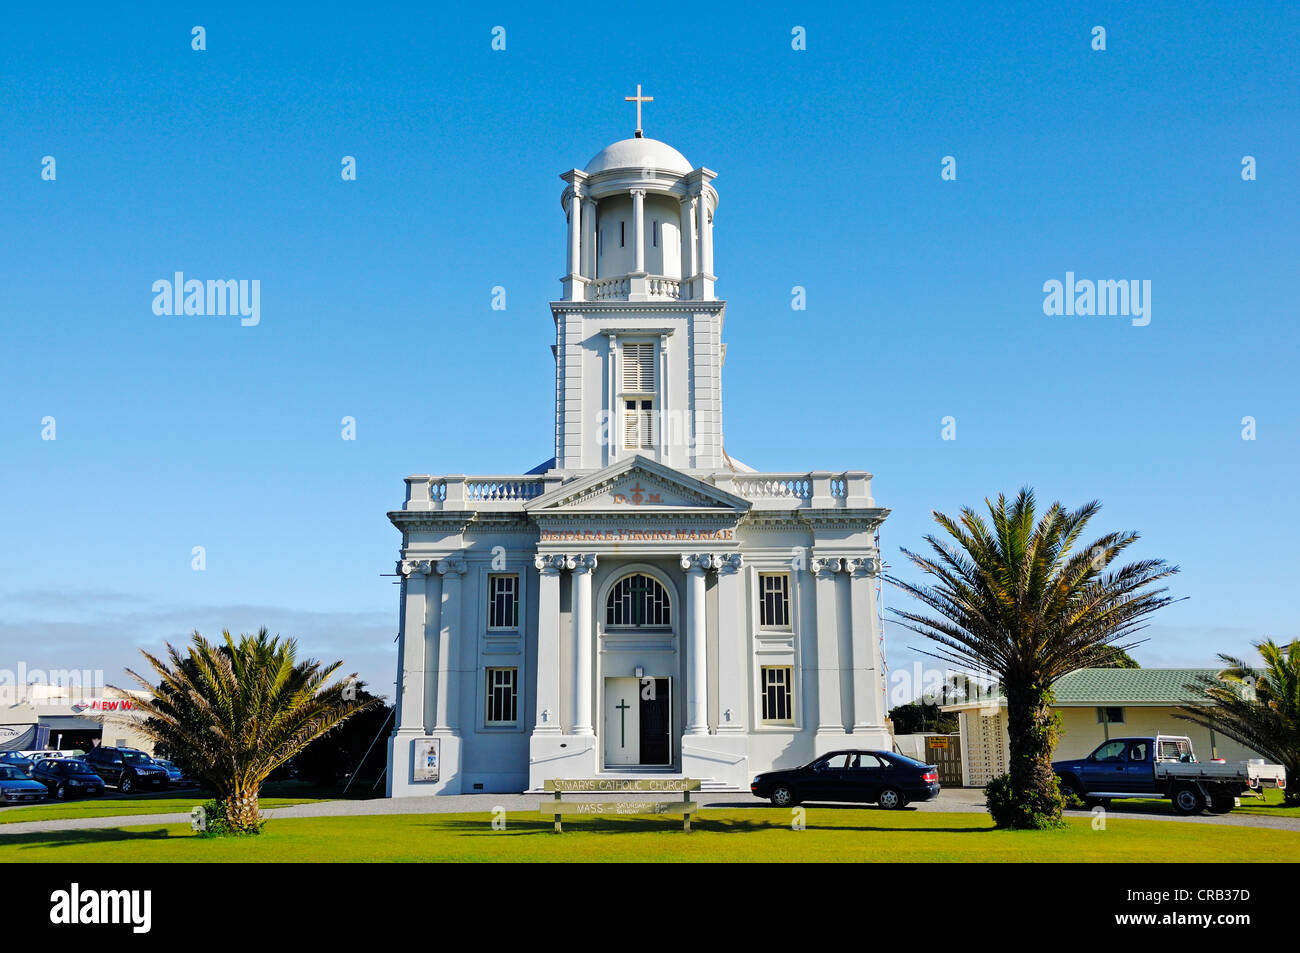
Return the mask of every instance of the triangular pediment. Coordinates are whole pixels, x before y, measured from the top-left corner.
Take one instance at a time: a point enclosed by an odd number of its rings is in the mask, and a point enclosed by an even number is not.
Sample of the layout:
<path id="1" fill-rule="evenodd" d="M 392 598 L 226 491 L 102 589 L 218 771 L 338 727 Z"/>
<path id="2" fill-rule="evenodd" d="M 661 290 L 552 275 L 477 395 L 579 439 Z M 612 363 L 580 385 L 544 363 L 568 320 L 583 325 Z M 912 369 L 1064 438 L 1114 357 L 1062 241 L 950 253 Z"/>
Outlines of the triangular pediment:
<path id="1" fill-rule="evenodd" d="M 527 503 L 524 509 L 535 514 L 562 511 L 595 512 L 672 512 L 706 510 L 743 512 L 751 506 L 748 500 L 720 489 L 705 481 L 643 457 L 636 456 L 569 482 Z"/>

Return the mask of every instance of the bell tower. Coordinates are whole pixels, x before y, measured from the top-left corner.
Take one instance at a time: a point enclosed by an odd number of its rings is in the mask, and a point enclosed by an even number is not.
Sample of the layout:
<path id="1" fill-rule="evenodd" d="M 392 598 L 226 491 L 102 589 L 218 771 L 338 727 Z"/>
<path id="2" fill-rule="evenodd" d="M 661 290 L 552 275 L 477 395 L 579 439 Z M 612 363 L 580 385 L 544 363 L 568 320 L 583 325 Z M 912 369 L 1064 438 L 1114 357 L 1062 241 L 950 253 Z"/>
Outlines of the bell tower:
<path id="1" fill-rule="evenodd" d="M 594 470 L 636 453 L 682 470 L 712 471 L 723 467 L 721 416 L 721 371 L 725 349 L 720 339 L 726 302 L 716 299 L 713 265 L 713 220 L 719 202 L 711 169 L 693 166 L 671 145 L 642 135 L 641 106 L 653 98 L 635 95 L 638 122 L 634 136 L 606 146 L 583 168 L 564 173 L 562 203 L 568 222 L 567 262 L 562 300 L 550 303 L 556 327 L 556 470 L 567 471 Z"/>

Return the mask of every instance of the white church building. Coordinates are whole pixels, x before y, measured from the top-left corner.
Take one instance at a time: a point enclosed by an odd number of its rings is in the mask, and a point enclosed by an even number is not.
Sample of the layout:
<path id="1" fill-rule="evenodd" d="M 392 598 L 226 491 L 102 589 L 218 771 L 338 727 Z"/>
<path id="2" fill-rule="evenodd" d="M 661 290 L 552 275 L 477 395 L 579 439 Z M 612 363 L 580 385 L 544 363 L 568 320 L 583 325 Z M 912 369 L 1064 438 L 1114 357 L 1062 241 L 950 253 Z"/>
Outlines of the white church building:
<path id="1" fill-rule="evenodd" d="M 712 171 L 640 131 L 640 87 L 636 136 L 605 147 L 584 167 L 563 173 L 568 257 L 560 301 L 553 301 L 555 390 L 554 458 L 523 475 L 409 475 L 404 504 L 387 516 L 402 535 L 397 715 L 389 749 L 388 794 L 394 796 L 536 790 L 549 778 L 702 778 L 706 790 L 746 790 L 755 772 L 798 765 L 834 748 L 889 748 L 880 642 L 878 529 L 889 511 L 876 505 L 864 470 L 758 473 L 729 456 L 723 441 L 724 302 L 715 295 L 713 224 L 719 201 Z"/>

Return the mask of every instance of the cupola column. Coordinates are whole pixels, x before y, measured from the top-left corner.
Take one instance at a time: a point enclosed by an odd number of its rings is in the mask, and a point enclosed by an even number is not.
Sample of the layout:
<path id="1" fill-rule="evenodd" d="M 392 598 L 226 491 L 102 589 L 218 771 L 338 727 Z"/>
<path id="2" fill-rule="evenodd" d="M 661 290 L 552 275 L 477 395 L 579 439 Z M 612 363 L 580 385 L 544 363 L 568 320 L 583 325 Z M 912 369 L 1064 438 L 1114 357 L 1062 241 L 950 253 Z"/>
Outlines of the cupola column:
<path id="1" fill-rule="evenodd" d="M 708 209 L 707 195 L 701 194 L 698 198 L 697 212 L 700 231 L 700 269 L 707 280 L 713 278 L 713 249 L 711 216 Z"/>
<path id="2" fill-rule="evenodd" d="M 596 250 L 596 200 L 586 196 L 583 201 L 583 212 L 582 223 L 583 231 L 581 240 L 582 264 L 580 271 L 583 276 L 590 280 L 597 278 Z"/>
<path id="3" fill-rule="evenodd" d="M 681 267 L 683 283 L 683 290 L 694 287 L 692 279 L 698 274 L 697 261 L 697 235 L 695 221 L 697 197 L 688 195 L 681 200 L 681 221 L 680 233 L 682 237 L 681 254 L 682 260 Z M 694 297 L 693 293 L 689 296 Z"/>
<path id="4" fill-rule="evenodd" d="M 634 260 L 634 275 L 645 275 L 644 211 L 644 199 L 646 193 L 644 189 L 632 189 L 631 193 L 633 204 Z"/>
<path id="5" fill-rule="evenodd" d="M 568 235 L 569 239 L 568 250 L 569 300 L 578 300 L 583 283 L 576 280 L 582 270 L 581 244 L 582 230 L 582 210 L 583 198 L 576 189 L 570 195 L 569 208 Z"/>

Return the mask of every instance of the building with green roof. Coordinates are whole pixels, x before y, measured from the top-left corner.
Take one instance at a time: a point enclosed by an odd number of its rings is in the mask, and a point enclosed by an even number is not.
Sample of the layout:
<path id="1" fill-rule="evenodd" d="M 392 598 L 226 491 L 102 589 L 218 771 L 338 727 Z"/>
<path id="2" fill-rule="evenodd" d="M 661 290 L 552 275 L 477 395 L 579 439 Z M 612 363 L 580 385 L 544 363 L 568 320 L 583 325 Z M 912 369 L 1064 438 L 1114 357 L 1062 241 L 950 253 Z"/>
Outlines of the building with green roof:
<path id="1" fill-rule="evenodd" d="M 1060 716 L 1062 733 L 1054 757 L 1059 760 L 1085 757 L 1108 738 L 1163 734 L 1189 736 L 1200 760 L 1218 757 L 1233 761 L 1260 757 L 1255 752 L 1226 737 L 1175 716 L 1179 707 L 1204 701 L 1194 686 L 1202 676 L 1216 676 L 1218 669 L 1173 668 L 1088 668 L 1069 673 L 1054 684 L 1054 711 Z M 1008 769 L 1009 742 L 1006 729 L 1006 699 L 1000 696 L 945 705 L 942 710 L 959 714 L 964 785 L 981 786 Z"/>

